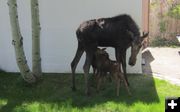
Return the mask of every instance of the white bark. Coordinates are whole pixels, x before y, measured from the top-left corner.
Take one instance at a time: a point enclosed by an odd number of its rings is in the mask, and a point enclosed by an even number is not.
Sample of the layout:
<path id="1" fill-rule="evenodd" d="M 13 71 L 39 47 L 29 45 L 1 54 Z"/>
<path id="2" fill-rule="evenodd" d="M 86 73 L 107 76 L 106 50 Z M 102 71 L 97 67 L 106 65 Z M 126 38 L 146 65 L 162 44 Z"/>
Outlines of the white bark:
<path id="1" fill-rule="evenodd" d="M 41 27 L 40 29 L 39 13 L 38 0 L 31 0 L 31 8 L 32 24 L 32 71 L 34 75 L 38 78 L 42 76 L 41 62 L 40 51 L 40 31 Z"/>
<path id="2" fill-rule="evenodd" d="M 27 63 L 27 62 L 24 51 L 23 46 L 23 38 L 20 32 L 19 22 L 18 19 L 17 8 L 17 4 L 16 0 L 8 0 L 9 11 L 10 21 L 12 33 L 12 39 L 13 37 L 12 44 L 14 45 L 16 58 L 17 64 L 19 68 L 21 74 L 24 80 L 29 83 L 34 83 L 36 80 L 32 73 L 31 72 Z"/>

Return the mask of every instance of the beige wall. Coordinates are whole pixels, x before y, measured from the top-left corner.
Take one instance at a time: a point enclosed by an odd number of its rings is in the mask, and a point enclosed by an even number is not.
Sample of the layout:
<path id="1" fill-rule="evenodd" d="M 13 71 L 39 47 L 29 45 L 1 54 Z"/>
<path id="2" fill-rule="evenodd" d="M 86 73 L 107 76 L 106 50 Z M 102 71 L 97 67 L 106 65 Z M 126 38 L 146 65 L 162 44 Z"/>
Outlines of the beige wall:
<path id="1" fill-rule="evenodd" d="M 70 72 L 70 64 L 75 54 L 77 47 L 77 42 L 75 34 L 75 31 L 81 22 L 91 19 L 95 18 L 104 17 L 109 17 L 114 16 L 120 14 L 126 13 L 132 16 L 132 18 L 136 21 L 139 26 L 141 26 L 142 12 L 142 7 L 141 0 L 40 0 L 40 17 L 42 30 L 41 31 L 41 46 L 42 64 L 42 68 L 43 72 Z M 11 36 L 9 20 L 7 2 L 6 0 L 0 0 L 0 13 L 1 17 L 0 24 L 0 68 L 4 69 L 7 71 L 14 72 L 18 71 L 15 59 L 13 46 L 11 44 Z M 24 44 L 26 56 L 29 64 L 31 67 L 31 20 L 30 11 L 29 0 L 18 0 L 18 7 L 20 23 L 22 34 L 24 38 Z M 141 55 L 138 55 L 138 58 L 136 66 L 127 68 L 129 72 L 142 73 L 141 66 Z M 84 54 L 77 69 L 78 72 L 82 72 L 82 68 L 84 61 Z M 111 58 L 114 59 L 114 49 L 110 48 L 107 51 L 111 54 Z M 129 57 L 127 55 L 127 60 Z"/>

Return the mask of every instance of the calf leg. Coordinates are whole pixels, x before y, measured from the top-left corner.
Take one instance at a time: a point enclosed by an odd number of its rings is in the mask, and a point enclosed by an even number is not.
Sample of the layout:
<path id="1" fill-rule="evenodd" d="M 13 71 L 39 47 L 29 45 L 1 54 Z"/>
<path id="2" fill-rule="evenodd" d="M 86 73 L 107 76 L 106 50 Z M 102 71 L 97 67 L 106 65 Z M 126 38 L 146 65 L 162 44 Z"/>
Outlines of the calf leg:
<path id="1" fill-rule="evenodd" d="M 81 44 L 78 43 L 78 47 L 76 53 L 76 54 L 72 62 L 71 63 L 72 77 L 72 90 L 75 91 L 76 90 L 75 83 L 75 71 L 78 63 L 84 51 L 83 47 L 79 45 Z"/>

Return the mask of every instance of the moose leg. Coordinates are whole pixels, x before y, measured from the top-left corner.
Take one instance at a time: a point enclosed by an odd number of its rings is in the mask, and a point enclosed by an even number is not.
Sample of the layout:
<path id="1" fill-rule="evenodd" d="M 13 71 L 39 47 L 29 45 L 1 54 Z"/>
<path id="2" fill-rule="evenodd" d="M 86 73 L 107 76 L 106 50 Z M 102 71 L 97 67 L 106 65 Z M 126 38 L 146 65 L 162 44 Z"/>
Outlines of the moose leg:
<path id="1" fill-rule="evenodd" d="M 84 66 L 83 65 L 85 79 L 85 91 L 86 95 L 89 95 L 89 71 L 90 67 L 93 57 L 93 52 L 89 51 L 86 51 L 86 58 Z"/>
<path id="2" fill-rule="evenodd" d="M 127 78 L 126 65 L 126 51 L 124 51 L 121 56 L 122 67 L 123 69 L 125 79 L 129 87 L 129 83 Z"/>
<path id="3" fill-rule="evenodd" d="M 115 73 L 116 86 L 116 95 L 119 96 L 119 92 L 120 84 L 120 76 L 119 78 L 118 73 Z"/>
<path id="4" fill-rule="evenodd" d="M 126 51 L 124 55 L 123 50 L 118 48 L 115 48 L 115 53 L 116 59 L 120 66 L 119 67 L 120 72 L 121 70 L 121 66 L 122 64 L 123 71 L 125 75 L 125 76 L 127 80 L 126 73 Z M 124 59 L 123 54 L 125 57 Z M 125 64 L 123 63 L 125 62 Z M 125 61 L 124 60 L 125 58 Z"/>
<path id="5" fill-rule="evenodd" d="M 97 68 L 95 75 L 94 73 L 96 84 L 97 87 L 98 81 L 99 76 L 100 72 Z"/>
<path id="6" fill-rule="evenodd" d="M 101 72 L 98 72 L 97 77 L 97 92 L 99 92 L 102 79 L 101 78 L 101 74 L 102 76 Z"/>
<path id="7" fill-rule="evenodd" d="M 93 75 L 95 75 L 96 70 L 93 66 Z"/>
<path id="8" fill-rule="evenodd" d="M 128 94 L 131 95 L 131 92 L 130 92 L 128 84 L 124 76 L 126 76 L 122 73 L 120 73 L 120 77 L 123 81 L 127 90 Z"/>
<path id="9" fill-rule="evenodd" d="M 120 79 L 118 77 L 117 82 L 117 96 L 119 96 L 120 83 Z"/>
<path id="10" fill-rule="evenodd" d="M 122 50 L 118 48 L 115 48 L 115 52 L 116 60 L 118 61 L 119 65 L 123 64 L 122 65 L 123 70 L 125 78 L 125 79 L 127 82 L 127 83 L 129 87 L 129 83 L 127 78 L 126 67 L 126 51 Z M 120 70 L 122 69 L 120 68 L 119 68 Z M 122 66 L 120 66 L 120 67 L 121 67 Z"/>
<path id="11" fill-rule="evenodd" d="M 71 63 L 72 77 L 72 90 L 75 91 L 76 90 L 75 83 L 75 71 L 78 63 L 84 51 L 83 47 L 79 45 L 81 44 L 78 43 L 78 47 L 76 53 L 76 54 L 72 62 Z"/>

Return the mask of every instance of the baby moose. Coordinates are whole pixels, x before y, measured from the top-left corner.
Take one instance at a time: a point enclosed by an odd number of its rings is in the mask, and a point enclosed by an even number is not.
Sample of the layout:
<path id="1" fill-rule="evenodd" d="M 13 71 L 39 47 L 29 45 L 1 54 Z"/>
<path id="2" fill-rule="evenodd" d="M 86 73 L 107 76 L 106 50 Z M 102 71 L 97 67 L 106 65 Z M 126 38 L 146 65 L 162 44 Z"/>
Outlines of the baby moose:
<path id="1" fill-rule="evenodd" d="M 110 73 L 111 77 L 113 77 L 114 80 L 115 78 L 116 86 L 116 95 L 119 96 L 120 81 L 122 80 L 124 83 L 126 88 L 129 95 L 131 95 L 130 91 L 129 90 L 128 85 L 125 79 L 124 75 L 121 71 L 121 65 L 120 67 L 121 63 L 120 65 L 117 61 L 112 61 L 109 57 L 108 53 L 105 50 L 105 48 L 102 49 L 98 48 L 97 49 L 94 55 L 92 63 L 93 70 L 96 77 L 97 83 L 97 90 L 99 91 L 100 86 L 103 76 L 104 78 L 106 74 L 107 75 L 108 71 Z"/>

